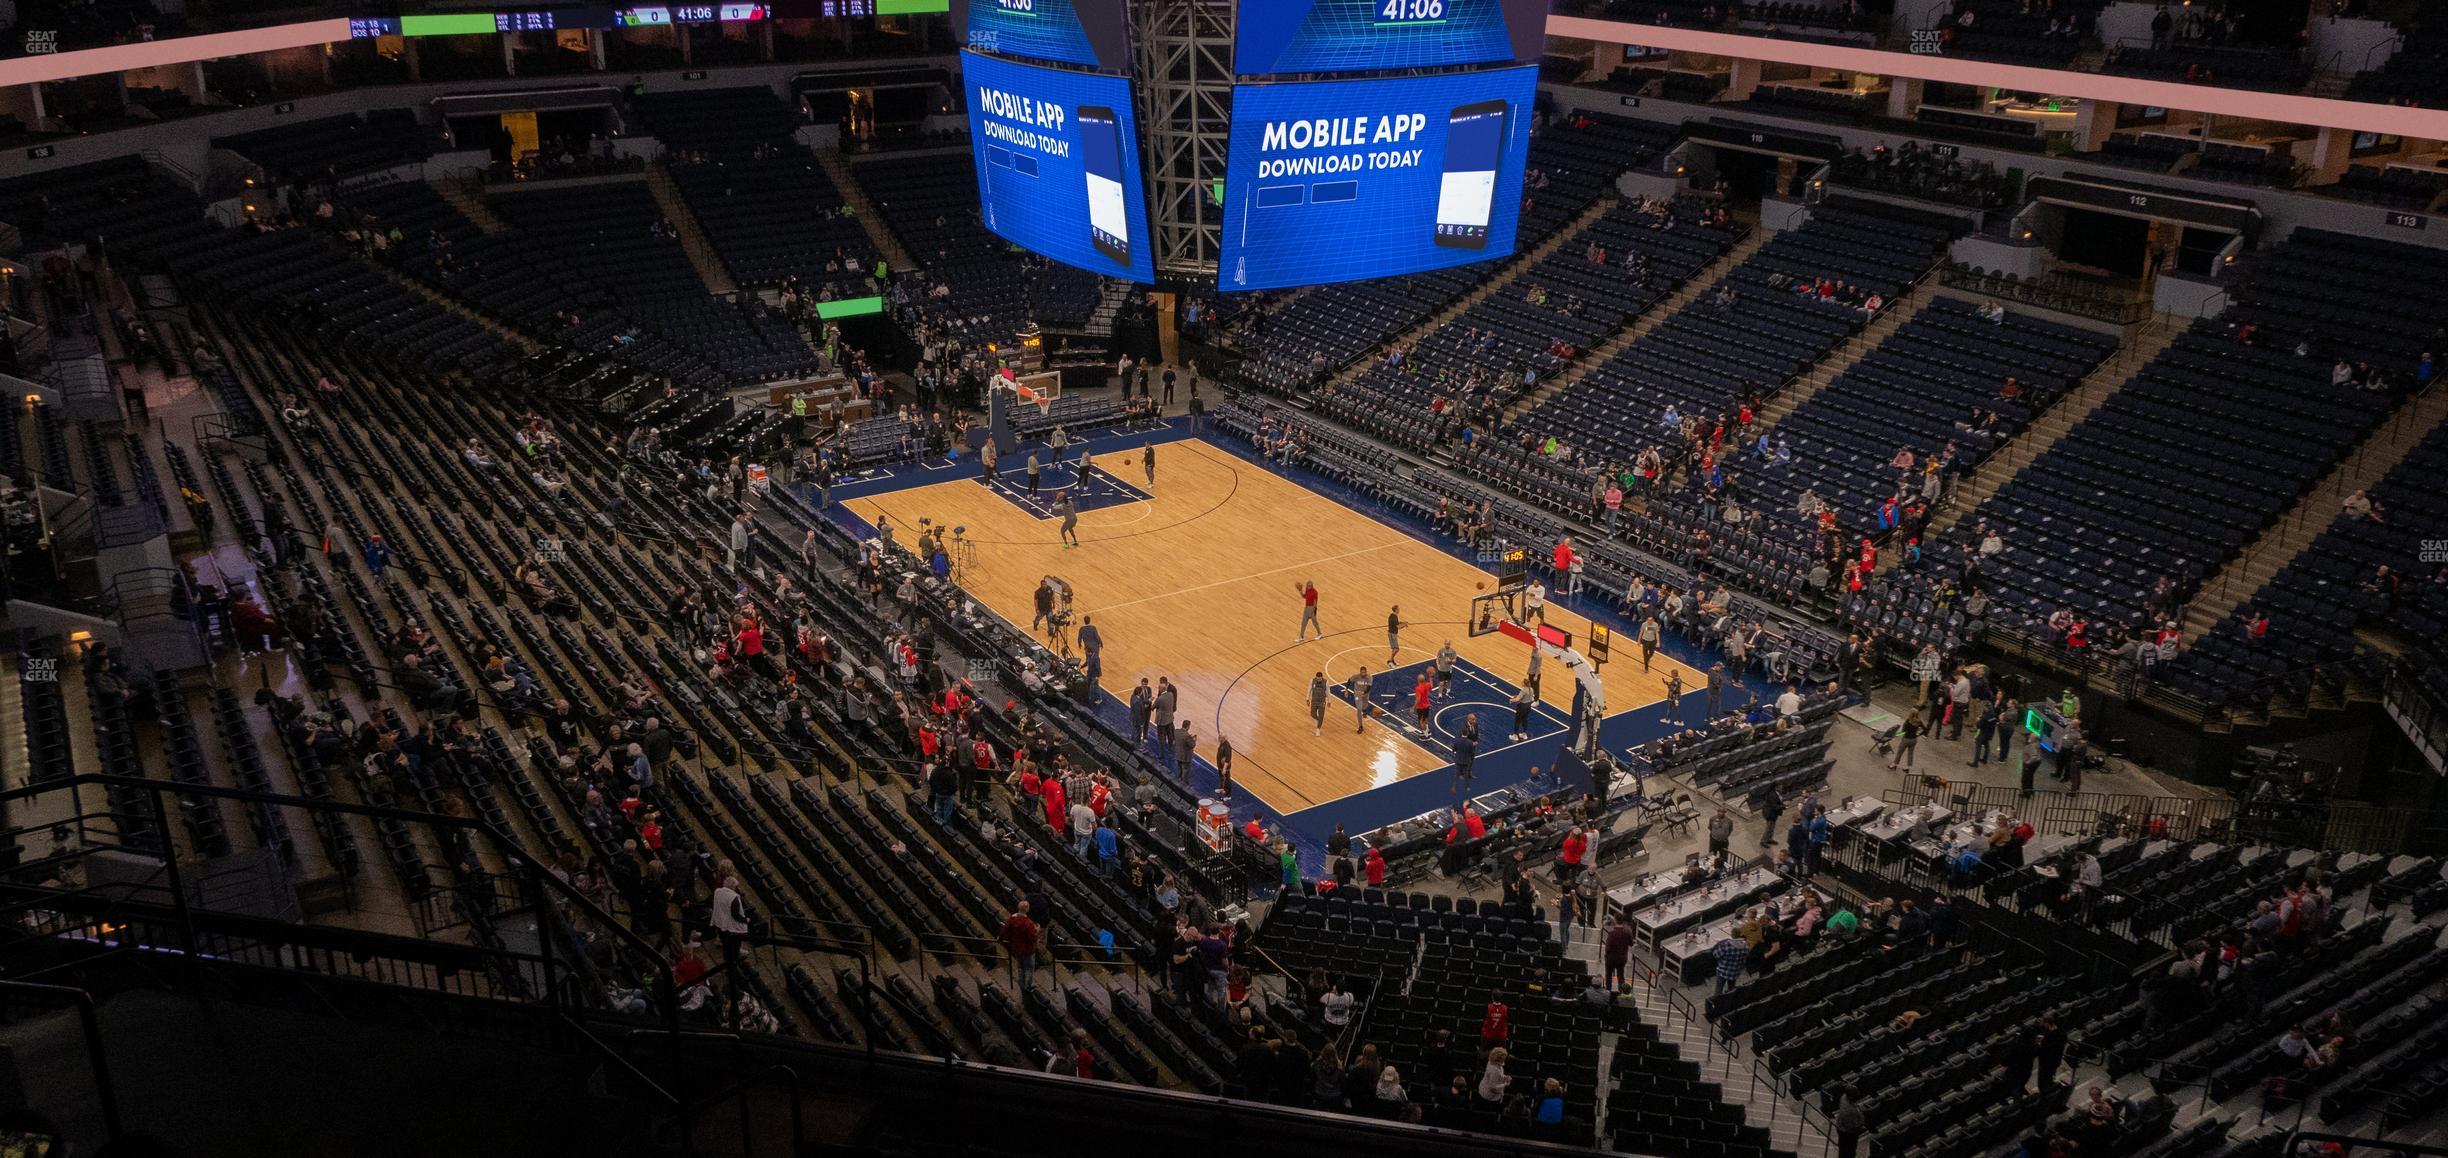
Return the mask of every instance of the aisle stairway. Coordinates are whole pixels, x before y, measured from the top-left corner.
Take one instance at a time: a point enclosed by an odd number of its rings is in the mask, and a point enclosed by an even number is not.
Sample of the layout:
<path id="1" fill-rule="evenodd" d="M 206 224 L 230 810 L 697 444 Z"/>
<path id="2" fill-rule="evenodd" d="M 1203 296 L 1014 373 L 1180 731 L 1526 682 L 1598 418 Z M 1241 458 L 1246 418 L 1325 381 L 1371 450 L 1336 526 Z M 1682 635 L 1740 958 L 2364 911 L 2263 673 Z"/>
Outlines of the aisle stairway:
<path id="1" fill-rule="evenodd" d="M 2200 595 L 2189 605 L 2183 627 L 2185 643 L 2193 642 L 2254 595 L 2329 526 L 2347 496 L 2372 486 L 2399 464 L 2448 414 L 2448 389 L 2434 388 L 2407 398 L 2378 429 L 2300 499 L 2285 516 L 2264 530 L 2244 551 L 2203 582 Z"/>
<path id="2" fill-rule="evenodd" d="M 884 257 L 891 271 L 895 273 L 911 272 L 919 268 L 917 261 L 888 226 L 860 182 L 853 174 L 851 162 L 836 150 L 816 149 L 815 154 L 827 176 L 842 195 L 871 242 Z"/>
<path id="3" fill-rule="evenodd" d="M 506 223 L 493 212 L 486 198 L 481 181 L 448 178 L 432 182 L 437 192 L 483 233 L 498 234 L 508 229 Z"/>
<path id="4" fill-rule="evenodd" d="M 1636 317 L 1631 325 L 1590 350 L 1570 370 L 1552 377 L 1516 399 L 1506 410 L 1499 425 L 1508 426 L 1533 409 L 1566 391 L 1593 369 L 1611 361 L 1626 348 L 1680 311 L 1721 280 L 1724 271 L 1737 268 L 1775 235 L 1752 225 L 1751 233 L 1715 261 L 1695 272 L 1683 286 Z"/>
<path id="5" fill-rule="evenodd" d="M 2131 378 L 2185 332 L 2184 326 L 2166 317 L 2156 318 L 2120 347 L 2117 354 L 2097 367 L 2018 437 L 2008 442 L 1959 483 L 1951 504 L 1934 517 L 1924 537 L 1935 540 L 1998 490 L 2010 477 L 2044 453 L 2116 394 Z M 1882 569 L 1893 569 L 1903 557 L 1900 551 L 1882 564 Z"/>
<path id="6" fill-rule="evenodd" d="M 1655 979 L 1634 984 L 1631 999 L 1643 1021 L 1658 1026 L 1662 1038 L 1675 1046 L 1679 1056 L 1701 1068 L 1703 1080 L 1716 1082 L 1725 1101 L 1742 1108 L 1748 1124 L 1766 1131 L 1772 1153 L 1820 1155 L 1830 1142 L 1816 1124 L 1807 1124 L 1798 1104 L 1783 1094 L 1757 1067 L 1753 1058 L 1715 1040 L 1714 1028 L 1704 1020 L 1693 1020 L 1683 1009 L 1698 1010 L 1706 989 L 1686 987 L 1662 973 Z M 1671 986 L 1676 996 L 1671 1002 L 1659 986 Z"/>
<path id="7" fill-rule="evenodd" d="M 1502 290 L 1580 232 L 1607 214 L 1618 202 L 1613 196 L 1600 196 L 1578 216 L 1561 224 L 1549 238 L 1527 251 L 1523 251 L 1490 272 L 1472 289 L 1414 328 L 1389 339 L 1380 349 L 1391 349 L 1410 346 L 1454 321 L 1475 305 Z M 1375 367 L 1375 357 L 1358 358 L 1336 375 L 1330 386 L 1338 389 L 1353 384 Z"/>
<path id="8" fill-rule="evenodd" d="M 663 159 L 657 158 L 649 166 L 648 185 L 661 212 L 674 226 L 686 254 L 710 293 L 717 296 L 729 296 L 738 288 L 731 274 L 718 257 L 702 226 L 688 206 Z"/>
<path id="9" fill-rule="evenodd" d="M 1773 430 L 1777 424 L 1845 372 L 1865 358 L 1890 336 L 1910 321 L 1935 297 L 1936 278 L 1925 277 L 1900 299 L 1887 305 L 1862 331 L 1769 398 L 1760 411 L 1757 429 L 1764 433 Z"/>

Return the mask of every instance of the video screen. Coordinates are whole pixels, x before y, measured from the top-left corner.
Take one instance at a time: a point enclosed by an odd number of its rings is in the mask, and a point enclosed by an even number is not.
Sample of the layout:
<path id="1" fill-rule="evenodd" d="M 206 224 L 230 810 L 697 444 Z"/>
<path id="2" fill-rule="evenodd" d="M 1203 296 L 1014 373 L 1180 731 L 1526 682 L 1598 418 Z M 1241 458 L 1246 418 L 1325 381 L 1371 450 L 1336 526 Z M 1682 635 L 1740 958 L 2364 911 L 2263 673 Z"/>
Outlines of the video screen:
<path id="1" fill-rule="evenodd" d="M 1155 280 L 1129 81 L 1121 78 L 1034 66 L 964 51 L 963 72 L 982 211 L 987 228 L 1025 248 L 1091 272 L 1142 282 Z"/>
<path id="2" fill-rule="evenodd" d="M 952 0 L 951 11 L 956 36 L 963 48 L 1121 72 L 1129 67 L 1128 27 L 1122 0 Z"/>
<path id="3" fill-rule="evenodd" d="M 1219 283 L 1224 291 L 1253 290 L 1399 275 L 1501 257 L 1513 253 L 1536 82 L 1535 67 L 1440 76 L 1236 86 L 1227 170 Z"/>

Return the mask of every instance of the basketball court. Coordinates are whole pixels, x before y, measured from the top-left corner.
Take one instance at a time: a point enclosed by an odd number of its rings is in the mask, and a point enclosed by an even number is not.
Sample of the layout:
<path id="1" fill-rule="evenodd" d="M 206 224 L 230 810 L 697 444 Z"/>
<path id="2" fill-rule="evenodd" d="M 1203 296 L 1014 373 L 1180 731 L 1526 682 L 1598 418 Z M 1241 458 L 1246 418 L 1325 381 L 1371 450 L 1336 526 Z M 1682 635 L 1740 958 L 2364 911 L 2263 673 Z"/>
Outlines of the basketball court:
<path id="1" fill-rule="evenodd" d="M 1142 440 L 1097 439 L 1094 474 L 1083 487 L 1069 467 L 1047 470 L 1031 499 L 1005 456 L 999 483 L 985 486 L 973 465 L 956 481 L 924 483 L 843 500 L 858 517 L 915 529 L 921 518 L 963 527 L 967 543 L 953 578 L 985 606 L 1025 629 L 1033 615 L 1033 590 L 1049 575 L 1073 587 L 1075 612 L 1102 634 L 1103 691 L 1124 699 L 1140 679 L 1169 678 L 1179 690 L 1179 718 L 1196 728 L 1199 757 L 1211 760 L 1218 733 L 1232 739 L 1236 785 L 1286 817 L 1448 769 L 1464 716 L 1481 716 L 1475 792 L 1512 782 L 1551 758 L 1570 732 L 1576 681 L 1552 659 L 1544 664 L 1527 740 L 1512 741 L 1512 697 L 1528 673 L 1532 647 L 1511 634 L 1469 634 L 1472 600 L 1496 587 L 1494 575 L 1408 532 L 1365 515 L 1219 445 L 1166 432 L 1154 442 L 1157 470 L 1151 483 L 1141 466 Z M 1704 685 L 1701 673 L 1660 654 L 1644 674 L 1635 648 L 1622 641 L 1601 671 L 1609 714 L 1655 723 L 1668 671 L 1680 669 L 1686 692 Z M 1413 726 L 1415 679 L 1449 639 L 1461 658 L 1451 697 L 1435 702 L 1426 731 Z M 1303 581 L 1317 584 L 1323 637 L 1296 643 Z M 1066 486 L 1079 510 L 1078 548 L 1063 547 L 1051 507 Z M 1579 642 L 1588 638 L 1587 620 L 1550 602 L 1546 621 Z M 1371 675 L 1372 716 L 1363 725 L 1346 685 L 1364 667 Z M 1309 713 L 1309 683 L 1322 671 L 1333 689 L 1321 730 Z M 1407 798 L 1435 801 L 1440 794 L 1420 792 L 1386 804 L 1399 815 L 1349 818 L 1379 824 L 1418 813 Z M 1404 623 L 1398 652 L 1389 656 L 1386 618 L 1397 607 Z"/>

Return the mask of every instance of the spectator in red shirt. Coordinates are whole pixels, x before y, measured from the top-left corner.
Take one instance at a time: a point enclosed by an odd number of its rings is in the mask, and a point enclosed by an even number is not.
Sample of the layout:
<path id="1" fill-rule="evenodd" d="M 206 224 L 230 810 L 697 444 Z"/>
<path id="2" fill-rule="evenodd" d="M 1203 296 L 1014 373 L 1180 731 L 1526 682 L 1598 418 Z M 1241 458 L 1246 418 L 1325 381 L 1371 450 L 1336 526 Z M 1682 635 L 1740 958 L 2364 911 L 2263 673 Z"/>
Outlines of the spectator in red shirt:
<path id="1" fill-rule="evenodd" d="M 1379 887 L 1384 884 L 1387 873 L 1387 866 L 1382 854 L 1377 848 L 1371 847 L 1368 851 L 1364 860 L 1365 879 L 1370 887 Z"/>
<path id="2" fill-rule="evenodd" d="M 701 980 L 708 971 L 708 966 L 699 954 L 695 942 L 683 948 L 680 956 L 673 964 L 672 970 L 675 988 L 684 991 Z"/>
<path id="3" fill-rule="evenodd" d="M 1581 828 L 1576 825 L 1568 831 L 1560 846 L 1558 861 L 1558 881 L 1569 887 L 1579 875 L 1587 849 L 1587 838 Z"/>
<path id="4" fill-rule="evenodd" d="M 1031 986 L 1036 965 L 1040 934 L 1038 925 L 1029 915 L 1029 903 L 1024 900 L 1019 903 L 1003 924 L 998 935 L 998 940 L 1011 955 L 1017 968 L 1019 985 L 1024 991 Z"/>
<path id="5" fill-rule="evenodd" d="M 1509 1008 L 1502 998 L 1501 991 L 1491 992 L 1491 998 L 1487 1004 L 1480 1029 L 1480 1036 L 1483 1042 L 1490 1046 L 1502 1046 L 1509 1038 Z"/>

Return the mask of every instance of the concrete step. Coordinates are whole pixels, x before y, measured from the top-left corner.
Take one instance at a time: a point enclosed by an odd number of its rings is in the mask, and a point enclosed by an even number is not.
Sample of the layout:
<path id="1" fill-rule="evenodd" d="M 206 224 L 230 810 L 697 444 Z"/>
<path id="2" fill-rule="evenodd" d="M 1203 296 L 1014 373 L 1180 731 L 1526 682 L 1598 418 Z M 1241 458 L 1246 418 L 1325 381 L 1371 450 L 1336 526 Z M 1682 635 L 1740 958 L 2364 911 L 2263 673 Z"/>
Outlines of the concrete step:
<path id="1" fill-rule="evenodd" d="M 1674 1045 L 1682 1057 L 1700 1068 L 1702 1080 L 1718 1082 L 1725 1102 L 1742 1107 L 1748 1124 L 1767 1131 L 1772 1149 L 1792 1154 L 1820 1155 L 1830 1144 L 1816 1126 L 1806 1123 L 1798 1105 L 1772 1085 L 1747 1052 L 1739 1054 L 1716 1043 L 1714 1025 L 1690 1020 L 1656 987 L 1663 985 L 1675 989 L 1687 1008 L 1699 1009 L 1706 990 L 1685 986 L 1661 973 L 1655 981 L 1633 985 L 1633 1001 L 1643 1020 L 1657 1026 L 1662 1039 Z"/>

